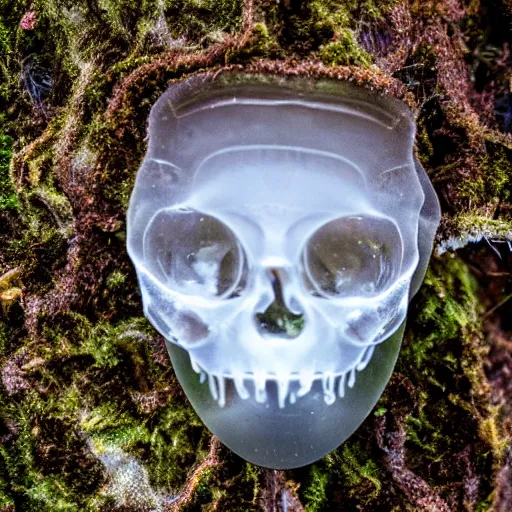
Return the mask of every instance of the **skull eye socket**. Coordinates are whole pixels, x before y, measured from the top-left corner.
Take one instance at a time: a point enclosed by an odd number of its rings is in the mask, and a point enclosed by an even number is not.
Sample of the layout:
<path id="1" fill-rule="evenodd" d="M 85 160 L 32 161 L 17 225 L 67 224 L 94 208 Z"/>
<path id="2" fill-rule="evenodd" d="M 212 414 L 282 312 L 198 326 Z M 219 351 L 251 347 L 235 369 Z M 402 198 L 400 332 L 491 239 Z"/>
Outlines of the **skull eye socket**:
<path id="1" fill-rule="evenodd" d="M 337 219 L 324 224 L 310 238 L 303 253 L 303 262 L 306 284 L 312 293 L 320 296 L 341 298 L 359 296 L 367 297 L 372 296 L 386 289 L 399 272 L 402 253 L 401 237 L 395 225 L 391 221 L 381 218 L 362 216 L 351 216 Z"/>
<path id="2" fill-rule="evenodd" d="M 241 247 L 232 231 L 216 218 L 193 210 L 174 210 L 166 209 L 157 213 L 150 223 L 144 235 L 144 258 L 149 271 L 169 288 L 184 294 L 209 298 L 231 296 L 240 282 L 244 265 L 244 257 Z"/>

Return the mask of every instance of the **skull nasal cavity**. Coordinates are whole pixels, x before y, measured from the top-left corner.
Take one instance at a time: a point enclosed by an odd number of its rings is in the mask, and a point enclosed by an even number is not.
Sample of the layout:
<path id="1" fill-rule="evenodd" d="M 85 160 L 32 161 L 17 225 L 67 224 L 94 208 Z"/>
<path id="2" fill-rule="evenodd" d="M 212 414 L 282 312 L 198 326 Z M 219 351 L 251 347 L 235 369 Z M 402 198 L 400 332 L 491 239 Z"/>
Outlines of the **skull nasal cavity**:
<path id="1" fill-rule="evenodd" d="M 256 324 L 261 334 L 269 336 L 292 339 L 298 337 L 304 326 L 304 315 L 295 313 L 289 310 L 285 302 L 283 295 L 283 284 L 280 276 L 280 272 L 275 270 L 270 270 L 269 273 L 274 292 L 274 300 L 264 312 L 255 315 Z"/>

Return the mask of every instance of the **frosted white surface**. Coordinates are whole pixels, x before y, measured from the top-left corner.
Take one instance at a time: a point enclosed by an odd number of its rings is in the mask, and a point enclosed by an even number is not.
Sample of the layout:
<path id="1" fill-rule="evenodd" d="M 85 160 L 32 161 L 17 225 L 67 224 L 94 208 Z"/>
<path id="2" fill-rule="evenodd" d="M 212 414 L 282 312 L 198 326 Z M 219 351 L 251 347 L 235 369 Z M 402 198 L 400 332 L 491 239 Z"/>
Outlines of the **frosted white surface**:
<path id="1" fill-rule="evenodd" d="M 146 315 L 167 340 L 175 370 L 197 412 L 214 433 L 237 453 L 258 464 L 281 468 L 299 466 L 315 460 L 344 441 L 369 412 L 382 392 L 396 360 L 408 303 L 423 279 L 440 213 L 437 199 L 424 171 L 413 159 L 414 123 L 410 111 L 398 101 L 376 96 L 345 84 L 276 79 L 262 84 L 246 76 L 229 74 L 215 80 L 198 77 L 173 86 L 153 106 L 149 129 L 149 149 L 137 177 L 128 214 L 128 250 L 137 270 Z M 286 442 L 276 431 L 291 431 L 301 439 Z M 263 319 L 278 311 L 282 314 L 275 325 Z M 290 336 L 282 326 L 293 321 L 297 332 Z M 311 415 L 325 418 L 319 423 L 311 424 Z"/>

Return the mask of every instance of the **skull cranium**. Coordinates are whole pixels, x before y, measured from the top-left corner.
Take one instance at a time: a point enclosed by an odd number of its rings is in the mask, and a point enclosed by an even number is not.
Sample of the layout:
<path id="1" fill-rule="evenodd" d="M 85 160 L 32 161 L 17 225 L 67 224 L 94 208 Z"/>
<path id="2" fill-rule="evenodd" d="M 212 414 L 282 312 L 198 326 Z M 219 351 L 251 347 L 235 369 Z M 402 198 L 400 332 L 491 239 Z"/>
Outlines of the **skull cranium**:
<path id="1" fill-rule="evenodd" d="M 128 213 L 128 250 L 137 270 L 146 315 L 167 341 L 178 377 L 197 411 L 212 431 L 243 457 L 260 464 L 280 468 L 299 466 L 319 458 L 347 438 L 373 407 L 390 375 L 397 355 L 409 300 L 423 278 L 439 219 L 439 206 L 427 176 L 413 157 L 414 125 L 409 109 L 396 100 L 377 96 L 345 84 L 276 79 L 263 84 L 245 75 L 227 74 L 220 78 L 196 77 L 172 86 L 151 110 L 149 150 L 138 174 Z M 274 323 L 268 320 L 275 311 L 283 313 Z M 286 329 L 285 321 L 293 325 L 293 333 Z"/>

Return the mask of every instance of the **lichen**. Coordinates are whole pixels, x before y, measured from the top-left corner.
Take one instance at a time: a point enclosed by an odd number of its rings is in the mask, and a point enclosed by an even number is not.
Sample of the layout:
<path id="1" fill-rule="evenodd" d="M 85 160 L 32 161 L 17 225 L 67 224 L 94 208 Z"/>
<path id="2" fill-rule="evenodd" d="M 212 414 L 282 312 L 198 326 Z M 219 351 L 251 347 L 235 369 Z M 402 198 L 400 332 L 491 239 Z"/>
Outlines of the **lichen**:
<path id="1" fill-rule="evenodd" d="M 319 465 L 315 465 L 310 468 L 307 482 L 304 490 L 302 493 L 306 511 L 311 512 L 316 512 L 321 511 L 327 502 L 327 494 L 326 489 L 330 479 L 330 477 L 327 471 L 320 469 Z"/>

